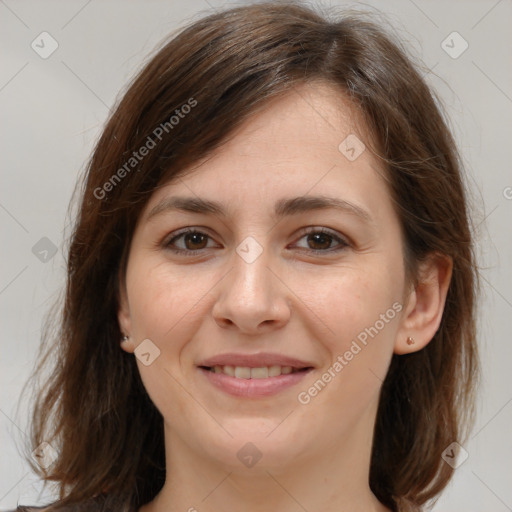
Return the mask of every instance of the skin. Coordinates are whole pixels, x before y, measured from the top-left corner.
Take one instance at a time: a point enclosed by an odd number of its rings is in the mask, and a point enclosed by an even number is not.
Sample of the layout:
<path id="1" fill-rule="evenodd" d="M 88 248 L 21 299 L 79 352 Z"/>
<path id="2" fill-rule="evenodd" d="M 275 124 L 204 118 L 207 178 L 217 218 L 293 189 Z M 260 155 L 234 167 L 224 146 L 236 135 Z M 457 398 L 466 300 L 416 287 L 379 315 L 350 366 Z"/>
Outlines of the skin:
<path id="1" fill-rule="evenodd" d="M 118 315 L 122 331 L 131 338 L 120 346 L 130 353 L 144 340 L 149 338 L 161 353 L 148 367 L 136 360 L 147 392 L 164 417 L 167 482 L 154 500 L 141 508 L 140 512 L 197 511 L 295 512 L 302 511 L 388 511 L 372 494 L 368 482 L 372 438 L 380 389 L 393 353 L 402 354 L 422 349 L 433 337 L 439 325 L 451 273 L 451 263 L 446 257 L 431 258 L 420 267 L 416 285 L 406 282 L 401 227 L 381 171 L 369 148 L 351 162 L 337 148 L 349 133 L 368 141 L 350 104 L 331 85 L 303 85 L 272 102 L 246 122 L 228 142 L 184 176 L 156 190 L 140 218 L 133 237 Z M 253 399 L 229 396 L 211 385 L 195 366 L 202 359 L 226 352 L 246 353 L 273 352 L 311 361 L 315 367 L 299 384 L 270 397 Z M 298 402 L 298 393 L 308 390 L 365 329 L 374 325 L 395 303 L 402 309 L 364 346 L 308 404 Z M 322 195 L 345 200 L 364 210 L 369 218 L 332 208 L 313 210 L 281 218 L 273 217 L 274 205 L 278 199 Z M 222 202 L 227 216 L 169 210 L 148 217 L 156 205 L 170 196 L 196 197 Z M 254 238 L 264 250 L 254 262 L 247 263 L 235 250 L 248 235 Z M 252 442 L 263 456 L 253 467 L 246 467 L 236 456 L 245 443 Z M 174 247 L 196 252 L 191 256 L 173 253 L 169 241 L 185 226 L 209 236 L 174 240 Z M 302 231 L 307 227 L 324 228 L 347 243 L 341 245 L 334 237 L 316 238 Z"/>

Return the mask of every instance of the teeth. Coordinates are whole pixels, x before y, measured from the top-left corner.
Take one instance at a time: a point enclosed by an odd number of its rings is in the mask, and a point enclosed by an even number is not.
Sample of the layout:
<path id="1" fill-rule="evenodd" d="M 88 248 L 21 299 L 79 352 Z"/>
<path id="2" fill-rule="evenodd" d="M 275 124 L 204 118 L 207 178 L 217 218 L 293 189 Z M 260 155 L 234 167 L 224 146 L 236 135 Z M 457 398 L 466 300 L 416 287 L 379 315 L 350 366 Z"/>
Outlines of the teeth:
<path id="1" fill-rule="evenodd" d="M 251 377 L 251 369 L 248 367 L 235 367 L 235 377 L 239 378 L 248 379 Z"/>
<path id="2" fill-rule="evenodd" d="M 268 378 L 269 374 L 269 369 L 266 367 L 262 367 L 260 368 L 252 368 L 251 371 L 251 378 L 254 379 Z"/>
<path id="3" fill-rule="evenodd" d="M 260 379 L 293 373 L 300 370 L 295 369 L 290 366 L 276 366 L 252 368 L 248 367 L 236 367 L 227 365 L 225 366 L 215 366 L 210 370 L 218 374 L 222 373 L 233 377 L 245 379 Z"/>
<path id="4" fill-rule="evenodd" d="M 226 366 L 222 367 L 218 366 L 219 367 L 215 367 L 220 369 L 220 372 L 218 373 L 224 373 L 230 376 L 235 376 L 235 367 L 231 366 Z"/>
<path id="5" fill-rule="evenodd" d="M 281 373 L 281 367 L 279 366 L 272 366 L 268 368 L 268 376 L 270 377 L 279 376 Z"/>

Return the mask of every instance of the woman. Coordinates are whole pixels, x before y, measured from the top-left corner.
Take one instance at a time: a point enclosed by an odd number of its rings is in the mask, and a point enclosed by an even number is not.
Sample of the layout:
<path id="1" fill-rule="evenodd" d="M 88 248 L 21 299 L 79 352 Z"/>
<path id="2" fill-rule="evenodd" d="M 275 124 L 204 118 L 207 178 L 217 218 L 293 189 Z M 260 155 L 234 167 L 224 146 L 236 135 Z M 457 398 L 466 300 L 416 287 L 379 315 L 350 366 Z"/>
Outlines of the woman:
<path id="1" fill-rule="evenodd" d="M 477 369 L 474 317 L 476 280 L 464 187 L 456 147 L 432 94 L 398 43 L 362 15 L 348 13 L 330 21 L 307 7 L 279 2 L 230 9 L 192 23 L 158 52 L 133 82 L 110 118 L 89 164 L 69 252 L 67 291 L 56 346 L 44 347 L 39 372 L 58 354 L 52 374 L 42 389 L 33 414 L 33 468 L 60 486 L 60 500 L 43 510 L 210 511 L 316 510 L 414 511 L 438 496 L 453 474 L 443 451 L 462 442 L 471 419 L 473 390 Z"/>

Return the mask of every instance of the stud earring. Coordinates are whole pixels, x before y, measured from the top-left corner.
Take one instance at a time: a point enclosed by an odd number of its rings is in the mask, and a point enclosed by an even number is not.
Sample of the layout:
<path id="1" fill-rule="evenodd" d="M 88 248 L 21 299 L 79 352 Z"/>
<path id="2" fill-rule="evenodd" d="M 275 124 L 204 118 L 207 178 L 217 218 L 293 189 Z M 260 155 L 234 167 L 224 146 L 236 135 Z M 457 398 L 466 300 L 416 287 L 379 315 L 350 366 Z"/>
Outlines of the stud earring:
<path id="1" fill-rule="evenodd" d="M 121 339 L 121 343 L 128 341 L 129 337 L 130 336 L 123 335 Z"/>
<path id="2" fill-rule="evenodd" d="M 415 342 L 413 338 L 412 337 L 408 337 L 406 341 L 407 344 L 409 345 L 413 345 Z"/>

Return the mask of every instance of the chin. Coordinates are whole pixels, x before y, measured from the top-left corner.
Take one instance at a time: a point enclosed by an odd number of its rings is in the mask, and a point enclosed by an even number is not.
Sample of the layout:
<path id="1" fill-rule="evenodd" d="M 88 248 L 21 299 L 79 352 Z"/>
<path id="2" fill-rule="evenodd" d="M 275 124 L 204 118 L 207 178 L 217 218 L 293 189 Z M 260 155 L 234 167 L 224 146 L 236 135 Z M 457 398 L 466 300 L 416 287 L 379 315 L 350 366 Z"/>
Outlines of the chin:
<path id="1" fill-rule="evenodd" d="M 214 439 L 206 440 L 203 436 L 193 444 L 203 449 L 210 459 L 225 466 L 228 471 L 243 471 L 247 469 L 270 470 L 278 469 L 291 464 L 296 464 L 297 457 L 308 451 L 308 445 L 312 448 L 315 439 L 308 440 L 304 432 L 300 434 L 290 430 L 290 425 L 279 425 L 283 418 L 271 421 L 258 418 L 239 418 L 221 422 L 225 429 L 230 433 L 232 438 L 223 430 L 219 428 L 215 434 Z"/>

